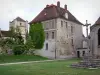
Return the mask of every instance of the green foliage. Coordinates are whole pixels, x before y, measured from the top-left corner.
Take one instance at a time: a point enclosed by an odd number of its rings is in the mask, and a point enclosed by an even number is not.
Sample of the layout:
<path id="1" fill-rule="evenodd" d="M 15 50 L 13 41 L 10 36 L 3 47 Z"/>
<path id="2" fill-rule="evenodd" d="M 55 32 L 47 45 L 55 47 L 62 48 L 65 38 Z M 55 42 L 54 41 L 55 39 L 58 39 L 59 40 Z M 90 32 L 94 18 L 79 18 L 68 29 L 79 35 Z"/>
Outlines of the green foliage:
<path id="1" fill-rule="evenodd" d="M 24 44 L 24 40 L 22 36 L 21 35 L 21 31 L 19 27 L 17 25 L 16 30 L 15 40 L 18 45 L 21 44 L 21 45 Z"/>
<path id="2" fill-rule="evenodd" d="M 14 40 L 10 38 L 6 38 L 4 41 L 5 45 L 10 48 L 12 48 L 15 43 L 15 41 Z"/>
<path id="3" fill-rule="evenodd" d="M 18 55 L 17 54 L 22 54 L 24 51 L 26 47 L 25 48 L 24 41 L 21 35 L 21 33 L 19 27 L 16 28 L 16 29 L 14 27 L 11 27 L 11 29 L 10 32 L 12 36 L 10 36 L 9 38 L 6 38 L 6 39 L 2 38 L 0 39 L 0 47 L 1 47 L 1 49 L 2 49 L 3 53 L 7 53 L 7 52 L 9 49 L 13 49 L 14 54 Z M 17 31 L 15 32 L 15 30 Z M 19 46 L 19 45 L 21 45 Z M 19 47 L 19 48 L 18 48 Z"/>
<path id="4" fill-rule="evenodd" d="M 15 41 L 10 38 L 2 39 L 4 38 L 0 39 L 0 47 L 2 50 L 1 54 L 7 54 L 7 50 L 12 49 L 15 42 L 13 42 Z"/>
<path id="5" fill-rule="evenodd" d="M 26 40 L 26 41 L 25 45 L 27 50 L 33 49 L 34 47 L 34 43 L 32 41 L 30 36 L 28 36 Z"/>
<path id="6" fill-rule="evenodd" d="M 12 36 L 10 37 L 15 40 L 16 44 L 20 45 L 18 44 L 24 44 L 24 41 L 22 36 L 21 35 L 21 31 L 19 27 L 20 26 L 15 27 L 17 28 L 11 27 L 11 30 L 10 31 Z"/>
<path id="7" fill-rule="evenodd" d="M 0 64 L 3 63 L 9 63 L 20 62 L 33 61 L 47 60 L 47 58 L 35 55 L 27 55 L 21 54 L 23 55 L 16 55 L 18 56 L 14 55 L 0 55 Z"/>
<path id="8" fill-rule="evenodd" d="M 42 24 L 43 23 L 37 23 L 30 25 L 29 35 L 31 36 L 32 41 L 34 44 L 35 49 L 39 49 L 43 48 L 44 42 L 45 41 L 44 30 Z"/>
<path id="9" fill-rule="evenodd" d="M 9 33 L 13 36 L 9 38 L 14 38 L 16 34 L 15 32 L 15 28 L 13 27 L 12 26 L 10 32 L 12 33 Z"/>
<path id="10" fill-rule="evenodd" d="M 17 45 L 13 47 L 13 51 L 14 55 L 19 55 L 23 54 L 26 48 L 25 45 Z"/>

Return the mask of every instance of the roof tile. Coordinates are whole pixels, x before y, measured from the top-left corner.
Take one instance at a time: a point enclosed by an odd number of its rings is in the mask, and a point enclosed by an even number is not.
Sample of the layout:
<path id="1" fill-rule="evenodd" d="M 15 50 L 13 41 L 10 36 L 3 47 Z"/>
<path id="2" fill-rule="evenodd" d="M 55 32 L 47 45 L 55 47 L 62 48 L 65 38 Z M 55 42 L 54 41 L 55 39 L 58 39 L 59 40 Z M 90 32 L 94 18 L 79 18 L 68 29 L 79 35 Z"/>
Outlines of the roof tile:
<path id="1" fill-rule="evenodd" d="M 76 19 L 68 10 L 66 11 L 65 9 L 52 4 L 53 5 L 47 5 L 47 7 L 42 10 L 30 23 L 30 24 L 38 22 L 45 21 L 51 19 L 57 18 L 61 18 L 71 21 L 75 22 L 79 24 L 84 25 Z M 68 19 L 66 19 L 64 15 L 66 14 L 64 13 L 68 13 Z"/>

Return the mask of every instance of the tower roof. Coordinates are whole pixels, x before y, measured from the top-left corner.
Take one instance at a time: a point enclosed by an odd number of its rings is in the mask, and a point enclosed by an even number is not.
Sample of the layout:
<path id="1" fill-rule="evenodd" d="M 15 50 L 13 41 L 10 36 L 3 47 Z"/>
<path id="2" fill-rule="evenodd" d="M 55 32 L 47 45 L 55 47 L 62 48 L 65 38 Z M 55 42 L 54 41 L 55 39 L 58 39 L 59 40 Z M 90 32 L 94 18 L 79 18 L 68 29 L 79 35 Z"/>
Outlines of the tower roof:
<path id="1" fill-rule="evenodd" d="M 83 24 L 76 19 L 67 9 L 67 5 L 65 5 L 65 8 L 61 8 L 60 6 L 60 2 L 59 5 L 57 2 L 57 6 L 52 4 L 51 5 L 47 5 L 34 19 L 30 22 L 30 24 L 34 23 L 48 20 L 58 18 L 62 18 L 66 20 L 72 21 L 73 22 L 83 25 Z M 68 20 L 65 16 L 65 13 L 68 13 Z"/>
<path id="2" fill-rule="evenodd" d="M 26 21 L 19 17 L 15 18 L 13 21 L 9 22 L 11 23 L 15 20 L 23 22 L 27 22 Z"/>
<path id="3" fill-rule="evenodd" d="M 26 21 L 19 17 L 17 17 L 16 20 L 19 21 L 26 22 Z"/>

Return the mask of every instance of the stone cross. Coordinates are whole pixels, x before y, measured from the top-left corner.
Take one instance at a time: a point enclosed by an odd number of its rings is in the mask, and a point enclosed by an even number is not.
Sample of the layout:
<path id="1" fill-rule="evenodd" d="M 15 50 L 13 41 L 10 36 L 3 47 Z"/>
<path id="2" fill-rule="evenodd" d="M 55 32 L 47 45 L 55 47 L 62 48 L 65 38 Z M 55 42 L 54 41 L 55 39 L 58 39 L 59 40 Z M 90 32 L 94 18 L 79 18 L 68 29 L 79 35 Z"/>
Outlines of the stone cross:
<path id="1" fill-rule="evenodd" d="M 88 26 L 92 25 L 88 23 L 88 20 L 86 20 L 86 24 L 82 26 L 86 26 L 86 32 L 88 41 L 87 39 L 88 50 L 89 49 L 90 49 L 89 45 L 90 39 L 88 35 Z M 87 54 L 90 55 L 91 55 L 91 53 Z"/>
<path id="2" fill-rule="evenodd" d="M 82 26 L 86 26 L 86 32 L 88 38 L 88 26 L 92 24 L 88 24 L 88 20 L 86 20 L 86 24 Z"/>

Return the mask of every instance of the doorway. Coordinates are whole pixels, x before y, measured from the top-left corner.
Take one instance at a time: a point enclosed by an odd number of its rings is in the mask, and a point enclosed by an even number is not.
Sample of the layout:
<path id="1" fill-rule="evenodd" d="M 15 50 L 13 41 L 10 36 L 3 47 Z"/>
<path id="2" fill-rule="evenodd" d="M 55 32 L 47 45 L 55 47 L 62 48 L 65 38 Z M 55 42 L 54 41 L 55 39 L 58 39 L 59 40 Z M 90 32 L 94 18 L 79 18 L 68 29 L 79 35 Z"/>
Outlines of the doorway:
<path id="1" fill-rule="evenodd" d="M 77 57 L 80 58 L 80 51 L 77 51 Z"/>

